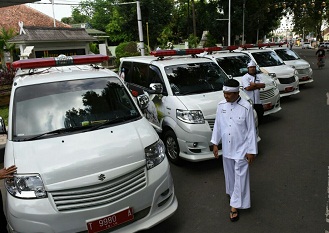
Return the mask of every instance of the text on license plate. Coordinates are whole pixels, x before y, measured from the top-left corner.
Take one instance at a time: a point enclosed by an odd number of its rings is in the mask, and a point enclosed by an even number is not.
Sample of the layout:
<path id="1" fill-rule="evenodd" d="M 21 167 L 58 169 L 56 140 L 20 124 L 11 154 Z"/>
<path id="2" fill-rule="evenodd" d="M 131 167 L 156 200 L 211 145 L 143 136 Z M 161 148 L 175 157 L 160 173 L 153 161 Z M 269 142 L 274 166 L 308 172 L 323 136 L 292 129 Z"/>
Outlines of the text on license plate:
<path id="1" fill-rule="evenodd" d="M 265 103 L 267 104 L 263 104 L 263 106 L 264 110 L 268 110 L 272 108 L 272 103 Z"/>
<path id="2" fill-rule="evenodd" d="M 285 92 L 290 92 L 294 90 L 294 87 L 290 86 L 285 88 Z"/>
<path id="3" fill-rule="evenodd" d="M 87 222 L 87 225 L 88 233 L 94 233 L 101 232 L 101 231 L 115 227 L 123 223 L 130 221 L 134 219 L 133 210 L 132 208 L 127 208 L 123 210 L 113 214 L 94 220 Z"/>

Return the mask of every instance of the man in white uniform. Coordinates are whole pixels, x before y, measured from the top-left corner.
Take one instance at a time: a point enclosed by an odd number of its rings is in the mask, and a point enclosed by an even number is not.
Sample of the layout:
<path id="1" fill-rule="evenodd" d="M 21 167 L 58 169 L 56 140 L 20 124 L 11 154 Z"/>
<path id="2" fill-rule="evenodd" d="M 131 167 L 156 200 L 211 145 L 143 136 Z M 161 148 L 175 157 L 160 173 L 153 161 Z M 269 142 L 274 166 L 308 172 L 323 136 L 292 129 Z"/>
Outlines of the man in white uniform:
<path id="1" fill-rule="evenodd" d="M 229 79 L 224 85 L 223 90 L 225 99 L 218 104 L 214 128 L 212 135 L 211 142 L 213 145 L 213 151 L 215 158 L 218 158 L 218 143 L 222 143 L 224 173 L 225 175 L 226 192 L 230 197 L 230 204 L 231 208 L 230 215 L 230 220 L 233 222 L 239 220 L 239 214 L 238 209 L 246 209 L 251 207 L 250 198 L 249 165 L 253 162 L 258 151 L 257 142 L 257 136 L 253 112 L 253 109 L 249 102 L 243 99 L 239 95 L 239 82 L 234 79 Z"/>
<path id="2" fill-rule="evenodd" d="M 244 89 L 246 93 L 250 98 L 252 100 L 254 109 L 256 110 L 259 122 L 262 122 L 263 115 L 264 113 L 264 109 L 260 99 L 260 89 L 265 87 L 265 83 L 261 83 L 261 81 L 258 74 L 257 76 L 256 69 L 256 65 L 254 61 L 252 60 L 251 59 L 247 66 L 248 68 L 248 73 L 245 74 L 242 78 L 242 84 Z"/>

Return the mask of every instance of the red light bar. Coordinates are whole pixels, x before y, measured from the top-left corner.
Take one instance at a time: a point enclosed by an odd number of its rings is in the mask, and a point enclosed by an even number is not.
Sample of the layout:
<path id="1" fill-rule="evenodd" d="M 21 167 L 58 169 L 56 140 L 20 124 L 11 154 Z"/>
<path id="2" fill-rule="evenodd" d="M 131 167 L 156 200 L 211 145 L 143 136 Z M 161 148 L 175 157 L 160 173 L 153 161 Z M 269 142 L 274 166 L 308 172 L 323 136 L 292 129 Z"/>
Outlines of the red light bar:
<path id="1" fill-rule="evenodd" d="M 241 46 L 243 49 L 251 48 L 255 47 L 254 44 L 245 44 Z"/>
<path id="2" fill-rule="evenodd" d="M 268 43 L 260 43 L 259 45 L 258 43 L 258 48 L 265 47 L 270 47 L 270 44 Z"/>
<path id="3" fill-rule="evenodd" d="M 12 63 L 12 67 L 18 69 L 16 68 L 27 69 L 37 68 L 52 67 L 63 66 L 72 65 L 91 64 L 96 63 L 100 63 L 109 59 L 109 57 L 105 55 L 103 55 L 97 54 L 99 55 L 85 55 L 69 56 L 61 55 L 57 57 L 43 58 L 27 59 L 16 61 Z"/>
<path id="4" fill-rule="evenodd" d="M 231 51 L 235 50 L 239 48 L 239 46 L 235 46 L 234 45 L 230 46 L 226 46 L 228 47 L 226 49 L 230 51 Z"/>
<path id="5" fill-rule="evenodd" d="M 208 52 L 219 51 L 220 51 L 224 48 L 220 47 L 208 47 L 204 48 L 204 51 Z"/>
<path id="6" fill-rule="evenodd" d="M 197 49 L 190 49 L 172 50 L 161 50 L 151 51 L 150 54 L 156 57 L 172 56 L 179 55 L 194 55 L 199 54 L 205 51 L 203 50 L 205 49 L 199 49 L 195 48 Z"/>

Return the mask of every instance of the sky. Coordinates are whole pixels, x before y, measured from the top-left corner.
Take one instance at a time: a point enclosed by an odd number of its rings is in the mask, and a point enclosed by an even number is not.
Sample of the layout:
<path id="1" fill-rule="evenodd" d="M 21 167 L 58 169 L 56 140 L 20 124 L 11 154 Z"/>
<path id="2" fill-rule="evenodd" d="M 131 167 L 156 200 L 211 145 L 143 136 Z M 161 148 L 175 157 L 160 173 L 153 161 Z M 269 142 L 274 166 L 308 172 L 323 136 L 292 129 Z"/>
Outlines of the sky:
<path id="1" fill-rule="evenodd" d="M 54 10 L 55 18 L 60 21 L 63 17 L 70 17 L 71 15 L 71 7 L 76 5 L 80 3 L 81 0 L 53 0 L 54 2 Z M 41 0 L 41 1 L 34 3 L 25 4 L 51 17 L 53 17 L 53 5 L 51 4 L 51 0 Z"/>

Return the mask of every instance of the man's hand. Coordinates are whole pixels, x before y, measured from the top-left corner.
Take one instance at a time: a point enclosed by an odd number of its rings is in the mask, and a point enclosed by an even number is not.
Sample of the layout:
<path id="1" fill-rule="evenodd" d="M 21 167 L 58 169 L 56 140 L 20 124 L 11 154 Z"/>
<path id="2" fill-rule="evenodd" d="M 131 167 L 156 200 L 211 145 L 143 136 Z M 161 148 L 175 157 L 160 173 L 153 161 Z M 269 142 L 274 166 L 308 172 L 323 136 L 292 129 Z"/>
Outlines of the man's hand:
<path id="1" fill-rule="evenodd" d="M 14 174 L 17 170 L 17 167 L 14 165 L 11 166 L 7 168 L 4 168 L 0 170 L 0 179 L 9 178 L 13 177 L 13 172 Z"/>
<path id="2" fill-rule="evenodd" d="M 217 145 L 213 145 L 213 153 L 216 159 L 218 159 L 219 155 L 218 154 L 218 149 Z"/>
<path id="3" fill-rule="evenodd" d="M 249 166 L 255 159 L 255 155 L 253 154 L 246 154 L 245 158 L 248 162 Z"/>

